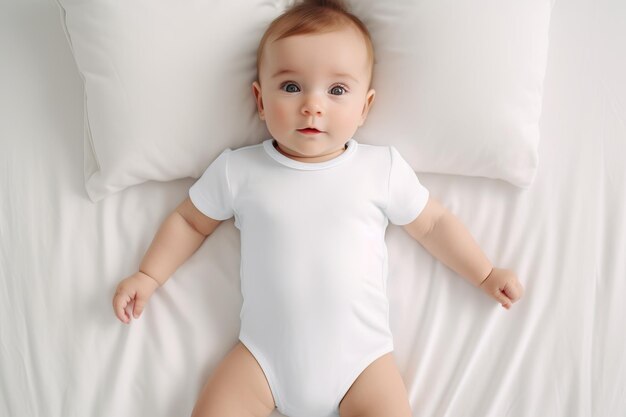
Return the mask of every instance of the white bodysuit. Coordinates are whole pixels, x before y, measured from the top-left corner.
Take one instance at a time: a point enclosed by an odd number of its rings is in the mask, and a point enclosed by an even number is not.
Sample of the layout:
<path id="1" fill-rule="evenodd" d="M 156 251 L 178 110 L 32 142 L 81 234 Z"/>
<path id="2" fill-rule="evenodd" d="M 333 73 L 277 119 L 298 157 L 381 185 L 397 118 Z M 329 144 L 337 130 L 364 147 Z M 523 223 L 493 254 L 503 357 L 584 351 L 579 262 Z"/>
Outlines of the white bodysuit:
<path id="1" fill-rule="evenodd" d="M 338 415 L 338 405 L 354 381 L 367 366 L 382 355 L 394 350 L 388 319 L 388 301 L 386 296 L 387 262 L 385 231 L 389 221 L 398 225 L 408 224 L 417 217 L 427 202 L 429 193 L 420 183 L 415 173 L 394 147 L 359 144 L 351 138 L 344 152 L 332 160 L 318 163 L 304 163 L 286 157 L 277 150 L 271 138 L 259 144 L 222 152 L 189 191 L 190 199 L 200 211 L 211 218 L 222 220 L 235 216 L 235 226 L 241 231 L 241 289 L 243 298 L 239 339 L 254 356 L 264 372 L 279 412 L 291 417 L 329 417 Z"/>

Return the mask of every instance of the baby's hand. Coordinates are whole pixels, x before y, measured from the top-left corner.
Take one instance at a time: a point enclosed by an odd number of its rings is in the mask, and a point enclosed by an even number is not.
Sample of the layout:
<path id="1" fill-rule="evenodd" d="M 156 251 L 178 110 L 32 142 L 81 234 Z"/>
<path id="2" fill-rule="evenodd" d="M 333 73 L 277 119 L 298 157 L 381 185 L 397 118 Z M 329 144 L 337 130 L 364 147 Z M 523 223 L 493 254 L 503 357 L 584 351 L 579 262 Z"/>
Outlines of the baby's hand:
<path id="1" fill-rule="evenodd" d="M 511 305 L 522 297 L 524 290 L 516 275 L 513 271 L 504 269 L 494 268 L 488 276 L 479 286 L 489 295 L 501 303 L 504 308 L 510 309 Z"/>
<path id="2" fill-rule="evenodd" d="M 137 272 L 123 280 L 118 285 L 113 300 L 113 308 L 116 315 L 120 321 L 127 324 L 130 320 L 130 316 L 126 313 L 125 309 L 130 302 L 134 300 L 133 314 L 134 318 L 139 318 L 149 298 L 159 286 L 158 282 L 149 276 L 141 272 Z"/>

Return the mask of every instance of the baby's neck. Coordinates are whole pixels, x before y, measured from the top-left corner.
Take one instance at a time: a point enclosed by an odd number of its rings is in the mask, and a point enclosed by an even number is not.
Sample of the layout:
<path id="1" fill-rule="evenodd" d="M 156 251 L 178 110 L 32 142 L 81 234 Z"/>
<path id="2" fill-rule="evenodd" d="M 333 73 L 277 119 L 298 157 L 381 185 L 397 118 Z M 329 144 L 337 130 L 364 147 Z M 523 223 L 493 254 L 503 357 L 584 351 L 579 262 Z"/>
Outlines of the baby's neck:
<path id="1" fill-rule="evenodd" d="M 289 158 L 300 162 L 309 163 L 315 163 L 324 162 L 335 158 L 342 154 L 347 148 L 347 144 L 344 145 L 344 147 L 334 152 L 327 154 L 309 157 L 305 157 L 293 155 L 283 150 L 278 142 L 274 139 L 273 145 L 280 153 Z"/>

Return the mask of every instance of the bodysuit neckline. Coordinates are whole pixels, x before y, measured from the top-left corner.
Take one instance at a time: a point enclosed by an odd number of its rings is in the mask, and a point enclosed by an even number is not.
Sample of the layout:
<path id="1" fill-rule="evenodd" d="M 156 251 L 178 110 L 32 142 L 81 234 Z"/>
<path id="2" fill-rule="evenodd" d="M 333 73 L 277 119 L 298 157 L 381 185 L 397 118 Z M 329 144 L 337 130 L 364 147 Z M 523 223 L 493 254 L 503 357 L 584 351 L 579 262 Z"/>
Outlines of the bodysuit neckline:
<path id="1" fill-rule="evenodd" d="M 356 151 L 358 147 L 358 143 L 351 137 L 346 143 L 347 147 L 341 154 L 334 158 L 324 162 L 308 163 L 294 160 L 280 153 L 274 146 L 274 139 L 270 138 L 263 142 L 263 147 L 268 155 L 281 164 L 295 169 L 304 170 L 317 170 L 324 169 L 336 166 L 348 160 Z"/>

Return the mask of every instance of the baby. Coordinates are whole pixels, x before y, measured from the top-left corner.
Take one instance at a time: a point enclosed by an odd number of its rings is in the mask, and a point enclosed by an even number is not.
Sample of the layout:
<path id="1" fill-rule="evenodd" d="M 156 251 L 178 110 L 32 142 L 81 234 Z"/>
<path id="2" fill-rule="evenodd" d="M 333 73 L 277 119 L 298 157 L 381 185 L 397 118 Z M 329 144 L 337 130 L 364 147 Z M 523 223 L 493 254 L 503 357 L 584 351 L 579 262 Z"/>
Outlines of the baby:
<path id="1" fill-rule="evenodd" d="M 461 222 L 432 197 L 394 147 L 359 144 L 352 136 L 364 122 L 376 95 L 371 86 L 374 57 L 371 39 L 363 23 L 336 1 L 317 0 L 296 4 L 272 23 L 261 40 L 257 58 L 258 79 L 251 85 L 260 118 L 264 120 L 272 137 L 256 145 L 224 150 L 190 189 L 189 195 L 161 225 L 137 272 L 119 283 L 113 299 L 114 312 L 123 323 L 131 322 L 125 308 L 134 301 L 133 316 L 138 319 L 150 297 L 223 221 L 232 217 L 241 233 L 241 289 L 243 297 L 239 341 L 214 371 L 202 391 L 193 412 L 193 417 L 269 416 L 275 408 L 291 417 L 411 417 L 407 392 L 394 359 L 386 293 L 387 261 L 385 231 L 389 221 L 402 227 L 438 259 L 509 309 L 524 292 L 514 272 L 493 267 Z"/>

